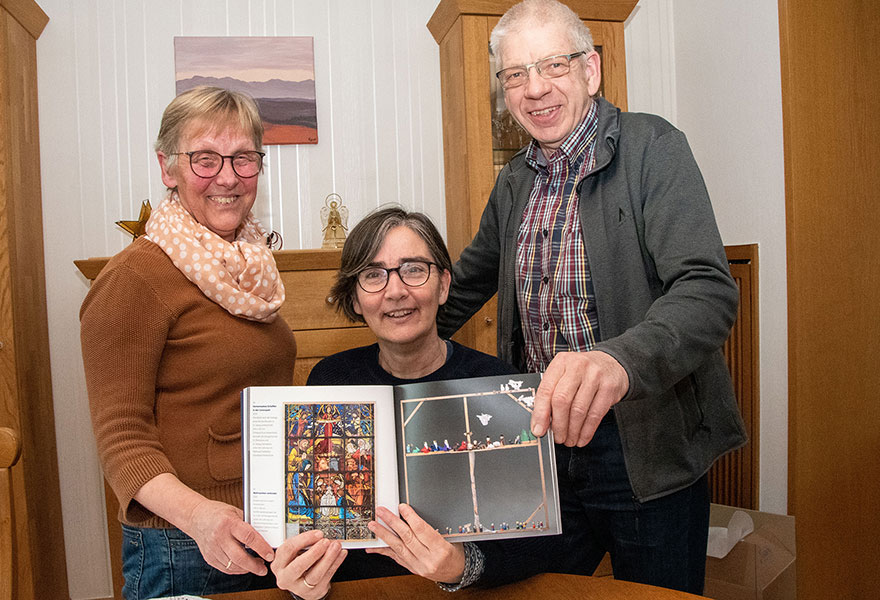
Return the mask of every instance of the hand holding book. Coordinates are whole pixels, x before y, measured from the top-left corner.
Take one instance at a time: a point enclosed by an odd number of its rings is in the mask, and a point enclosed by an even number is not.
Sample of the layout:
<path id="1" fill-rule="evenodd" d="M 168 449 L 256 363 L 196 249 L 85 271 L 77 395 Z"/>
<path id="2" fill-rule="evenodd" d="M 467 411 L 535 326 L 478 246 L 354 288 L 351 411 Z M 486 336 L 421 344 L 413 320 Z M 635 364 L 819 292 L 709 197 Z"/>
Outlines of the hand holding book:
<path id="1" fill-rule="evenodd" d="M 347 555 L 347 551 L 343 549 L 339 541 L 326 539 L 320 530 L 312 530 L 286 539 L 278 548 L 271 566 L 279 588 L 292 592 L 304 600 L 315 600 L 325 597 L 329 592 L 331 579 Z"/>
<path id="2" fill-rule="evenodd" d="M 399 507 L 400 518 L 385 507 L 377 507 L 377 517 L 389 526 L 387 528 L 378 522 L 371 522 L 369 528 L 375 535 L 389 546 L 385 548 L 369 548 L 366 552 L 381 554 L 389 557 L 411 572 L 436 582 L 447 583 L 461 581 L 465 566 L 465 555 L 461 544 L 452 544 L 446 541 L 443 536 L 420 517 L 416 513 L 409 505 L 401 503 Z"/>
<path id="3" fill-rule="evenodd" d="M 629 388 L 629 381 L 627 373 L 617 360 L 607 353 L 598 350 L 587 352 L 560 352 L 551 361 L 535 394 L 534 408 L 531 418 L 531 430 L 537 437 L 552 429 L 556 442 L 571 447 L 584 447 L 589 443 L 602 420 L 611 408 L 625 396 Z"/>

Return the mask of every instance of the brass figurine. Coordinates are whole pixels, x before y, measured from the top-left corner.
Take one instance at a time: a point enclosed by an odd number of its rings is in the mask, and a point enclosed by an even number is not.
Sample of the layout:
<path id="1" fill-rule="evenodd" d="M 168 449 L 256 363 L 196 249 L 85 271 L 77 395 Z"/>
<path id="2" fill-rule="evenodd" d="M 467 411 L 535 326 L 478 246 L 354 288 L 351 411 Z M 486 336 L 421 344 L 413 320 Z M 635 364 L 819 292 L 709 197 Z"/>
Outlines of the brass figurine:
<path id="1" fill-rule="evenodd" d="M 343 205 L 341 196 L 335 193 L 332 193 L 325 198 L 325 206 L 321 208 L 320 214 L 321 216 L 323 236 L 322 248 L 328 249 L 339 248 L 343 248 L 347 234 L 348 209 Z"/>

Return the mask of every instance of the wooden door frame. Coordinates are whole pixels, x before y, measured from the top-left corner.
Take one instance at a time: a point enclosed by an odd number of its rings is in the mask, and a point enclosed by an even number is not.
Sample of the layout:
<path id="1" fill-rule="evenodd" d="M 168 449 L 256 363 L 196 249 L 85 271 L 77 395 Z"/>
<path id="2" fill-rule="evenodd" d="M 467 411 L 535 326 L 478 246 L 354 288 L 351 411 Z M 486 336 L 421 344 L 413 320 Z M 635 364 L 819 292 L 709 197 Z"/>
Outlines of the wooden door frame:
<path id="1" fill-rule="evenodd" d="M 851 0 L 830 3 L 778 0 L 779 16 L 785 182 L 788 307 L 789 424 L 788 509 L 797 522 L 798 596 L 801 600 L 874 597 L 880 587 L 880 571 L 873 548 L 880 533 L 877 505 L 880 476 L 878 424 L 880 420 L 880 367 L 880 317 L 877 310 L 877 293 L 880 288 L 880 263 L 875 254 L 880 218 L 877 202 L 880 177 L 876 163 L 880 125 L 880 22 L 875 1 Z"/>

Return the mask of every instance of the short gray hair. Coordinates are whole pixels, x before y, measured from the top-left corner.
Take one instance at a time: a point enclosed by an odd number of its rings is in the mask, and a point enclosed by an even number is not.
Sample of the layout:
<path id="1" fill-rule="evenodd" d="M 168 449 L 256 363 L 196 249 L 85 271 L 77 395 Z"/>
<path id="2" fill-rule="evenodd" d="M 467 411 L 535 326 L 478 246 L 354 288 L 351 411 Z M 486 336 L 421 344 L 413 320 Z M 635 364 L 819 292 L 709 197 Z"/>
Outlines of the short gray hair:
<path id="1" fill-rule="evenodd" d="M 225 125 L 238 125 L 254 142 L 255 150 L 262 151 L 263 127 L 255 100 L 247 94 L 211 86 L 198 86 L 182 93 L 173 99 L 164 111 L 157 140 L 155 144 L 155 150 L 167 156 L 166 162 L 170 165 L 174 164 L 174 153 L 181 151 L 179 146 L 187 126 L 194 122 L 202 123 L 207 129 Z"/>
<path id="2" fill-rule="evenodd" d="M 500 51 L 505 39 L 509 34 L 522 31 L 525 27 L 536 24 L 552 23 L 565 27 L 574 51 L 592 52 L 594 48 L 591 32 L 575 12 L 565 5 L 555 0 L 524 0 L 510 8 L 501 18 L 492 31 L 490 37 L 490 51 L 498 62 L 498 70 L 508 65 L 502 65 Z"/>
<path id="3" fill-rule="evenodd" d="M 357 292 L 357 275 L 372 262 L 384 242 L 387 235 L 392 229 L 402 226 L 411 230 L 424 240 L 430 252 L 432 261 L 436 263 L 438 270 L 452 272 L 452 263 L 448 251 L 440 233 L 427 215 L 417 212 L 410 212 L 398 205 L 377 209 L 365 216 L 350 232 L 343 247 L 341 265 L 330 293 L 334 300 L 337 312 L 343 313 L 351 322 L 365 322 L 362 316 L 353 310 Z"/>

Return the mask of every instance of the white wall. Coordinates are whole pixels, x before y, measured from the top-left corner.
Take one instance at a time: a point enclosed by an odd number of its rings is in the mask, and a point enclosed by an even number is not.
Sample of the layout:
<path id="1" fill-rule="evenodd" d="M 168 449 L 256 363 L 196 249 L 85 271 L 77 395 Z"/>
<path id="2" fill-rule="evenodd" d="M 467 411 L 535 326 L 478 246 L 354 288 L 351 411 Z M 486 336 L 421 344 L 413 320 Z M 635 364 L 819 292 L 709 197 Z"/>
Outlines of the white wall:
<path id="1" fill-rule="evenodd" d="M 71 261 L 81 258 L 112 255 L 131 239 L 113 226 L 114 220 L 136 218 L 140 202 L 148 197 L 156 206 L 163 192 L 151 147 L 163 109 L 174 94 L 173 35 L 309 35 L 315 37 L 319 145 L 271 147 L 255 211 L 262 220 L 283 234 L 286 249 L 320 246 L 318 209 L 329 192 L 341 193 L 355 221 L 376 205 L 393 200 L 430 214 L 445 233 L 438 49 L 425 26 L 438 0 L 225 1 L 205 0 L 38 0 L 51 19 L 38 44 L 44 230 L 53 382 L 70 593 L 73 600 L 108 596 L 111 589 L 100 474 L 89 421 L 78 339 L 78 308 L 88 288 Z M 776 0 L 751 0 L 733 5 L 719 0 L 643 0 L 626 26 L 629 109 L 661 114 L 687 132 L 708 185 L 726 244 L 758 242 L 761 246 L 761 281 L 762 509 L 786 511 L 786 345 L 782 150 Z"/>
<path id="2" fill-rule="evenodd" d="M 777 0 L 745 0 L 733 3 L 722 0 L 675 0 L 674 5 L 675 48 L 678 125 L 687 134 L 710 191 L 724 244 L 759 243 L 760 411 L 760 510 L 787 513 L 788 421 L 786 248 L 785 243 L 785 206 L 778 12 Z"/>
<path id="3" fill-rule="evenodd" d="M 707 184 L 723 241 L 726 245 L 759 243 L 760 429 L 759 452 L 760 457 L 759 504 L 762 511 L 787 513 L 788 413 L 787 390 L 787 312 L 785 247 L 784 182 L 778 12 L 776 0 L 746 0 L 739 2 L 712 0 L 641 0 L 626 27 L 629 110 L 659 113 L 685 132 Z"/>
<path id="4" fill-rule="evenodd" d="M 640 0 L 625 25 L 625 37 L 627 77 L 628 110 L 634 112 L 645 112 L 659 115 L 674 123 L 676 122 L 676 91 L 674 49 L 674 29 L 672 19 L 672 0 Z"/>

